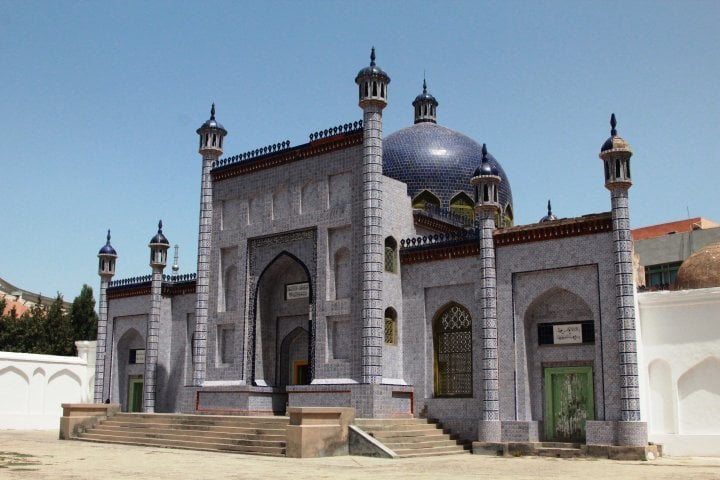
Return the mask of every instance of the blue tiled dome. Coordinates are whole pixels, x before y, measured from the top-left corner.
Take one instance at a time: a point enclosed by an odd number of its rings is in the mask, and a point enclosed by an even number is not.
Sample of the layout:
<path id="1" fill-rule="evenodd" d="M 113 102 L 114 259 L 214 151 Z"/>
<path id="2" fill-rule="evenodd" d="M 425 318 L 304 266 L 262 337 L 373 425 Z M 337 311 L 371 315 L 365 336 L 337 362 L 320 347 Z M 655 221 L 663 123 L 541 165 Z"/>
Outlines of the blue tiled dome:
<path id="1" fill-rule="evenodd" d="M 117 253 L 110 243 L 111 236 L 110 234 L 110 230 L 108 230 L 107 237 L 107 241 L 105 245 L 99 250 L 98 255 L 106 255 L 117 256 Z"/>
<path id="2" fill-rule="evenodd" d="M 151 239 L 149 243 L 152 244 L 160 244 L 169 245 L 169 241 L 168 240 L 164 235 L 162 231 L 162 221 L 160 221 L 158 225 L 158 230 L 157 234 L 153 237 Z"/>
<path id="3" fill-rule="evenodd" d="M 384 175 L 406 183 L 408 188 L 408 193 L 412 199 L 424 190 L 428 190 L 440 199 L 442 208 L 448 208 L 453 197 L 461 192 L 465 192 L 470 198 L 474 198 L 474 192 L 470 181 L 475 171 L 480 165 L 482 157 L 482 147 L 477 142 L 462 134 L 434 123 L 423 122 L 400 130 L 384 138 L 383 143 L 383 171 Z M 499 199 L 503 209 L 512 204 L 512 194 L 507 176 L 502 168 L 492 155 L 488 153 L 488 159 L 492 167 L 496 168 L 502 182 L 499 187 Z"/>

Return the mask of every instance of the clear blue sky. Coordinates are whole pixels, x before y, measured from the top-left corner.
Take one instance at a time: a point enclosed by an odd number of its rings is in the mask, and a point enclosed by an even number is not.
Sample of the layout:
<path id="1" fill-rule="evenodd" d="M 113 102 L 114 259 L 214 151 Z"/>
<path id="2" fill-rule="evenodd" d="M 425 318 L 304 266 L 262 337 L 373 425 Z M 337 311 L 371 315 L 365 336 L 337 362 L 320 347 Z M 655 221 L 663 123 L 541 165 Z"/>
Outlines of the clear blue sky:
<path id="1" fill-rule="evenodd" d="M 0 0 L 0 98 L 2 234 L 0 238 L 0 276 L 22 288 L 72 299 L 86 282 L 97 291 L 96 256 L 110 227 L 119 257 L 116 278 L 149 274 L 147 245 L 161 217 L 170 243 L 180 245 L 181 273 L 195 272 L 201 159 L 197 153 L 196 129 L 208 118 L 210 102 L 217 103 L 217 118 L 229 131 L 224 150 L 227 157 L 286 139 L 301 145 L 311 132 L 362 118 L 356 101 L 355 73 L 367 64 L 370 46 L 377 47 L 377 62 L 392 78 L 384 125 L 386 135 L 412 123 L 412 100 L 420 92 L 424 71 L 430 92 L 439 99 L 438 122 L 486 144 L 511 178 L 517 224 L 532 223 L 544 215 L 548 197 L 557 216 L 568 217 L 610 210 L 598 150 L 609 134 L 609 113 L 616 112 L 619 132 L 634 148 L 631 202 L 633 228 L 700 215 L 720 222 L 720 87 L 720 1 L 630 1 L 370 2 L 111 1 L 95 2 Z"/>

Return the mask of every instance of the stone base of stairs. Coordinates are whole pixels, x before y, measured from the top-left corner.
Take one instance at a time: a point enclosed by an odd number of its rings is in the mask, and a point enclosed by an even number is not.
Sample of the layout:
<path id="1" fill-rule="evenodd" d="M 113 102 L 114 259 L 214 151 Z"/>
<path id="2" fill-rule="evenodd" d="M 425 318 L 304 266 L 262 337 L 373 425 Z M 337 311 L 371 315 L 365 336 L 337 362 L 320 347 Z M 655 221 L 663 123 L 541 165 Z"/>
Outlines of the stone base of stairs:
<path id="1" fill-rule="evenodd" d="M 140 445 L 244 453 L 259 455 L 286 456 L 286 429 L 289 422 L 288 417 L 262 417 L 159 414 L 119 413 L 106 420 L 99 422 L 96 426 L 78 433 L 77 440 Z"/>
<path id="2" fill-rule="evenodd" d="M 603 458 L 619 460 L 653 460 L 662 456 L 662 445 L 650 444 L 643 447 L 602 445 L 589 445 L 574 443 L 550 442 L 524 442 L 520 443 L 506 442 L 472 442 L 472 448 L 473 454 L 499 456 L 540 456 L 560 458 L 576 458 L 580 457 Z"/>
<path id="3" fill-rule="evenodd" d="M 424 419 L 410 418 L 399 418 L 395 419 L 355 419 L 355 425 L 363 431 L 385 446 L 398 457 L 413 457 L 462 454 L 469 452 L 469 445 L 464 444 L 451 435 L 438 424 L 430 422 Z"/>

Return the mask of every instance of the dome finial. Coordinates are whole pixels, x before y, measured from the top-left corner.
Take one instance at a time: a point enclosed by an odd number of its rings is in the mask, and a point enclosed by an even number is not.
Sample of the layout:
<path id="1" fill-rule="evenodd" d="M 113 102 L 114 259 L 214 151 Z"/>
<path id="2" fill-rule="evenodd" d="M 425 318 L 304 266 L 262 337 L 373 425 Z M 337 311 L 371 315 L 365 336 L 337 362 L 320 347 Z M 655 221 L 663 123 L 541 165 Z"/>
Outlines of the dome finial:
<path id="1" fill-rule="evenodd" d="M 210 113 L 211 113 L 210 119 L 213 120 L 215 120 L 215 106 L 214 101 L 212 104 Z"/>
<path id="2" fill-rule="evenodd" d="M 612 112 L 610 121 L 611 129 L 611 136 L 617 136 L 617 132 L 616 127 L 617 123 L 616 118 L 614 112 L 613 114 Z"/>
<path id="3" fill-rule="evenodd" d="M 425 75 L 425 71 L 424 70 L 423 77 L 423 94 L 426 94 L 427 92 L 427 88 Z"/>
<path id="4" fill-rule="evenodd" d="M 109 228 L 108 230 L 107 237 L 107 241 L 106 245 L 110 245 L 111 236 L 111 232 Z"/>
<path id="5" fill-rule="evenodd" d="M 162 232 L 162 220 L 159 220 L 158 229 L 158 233 L 161 234 Z"/>
<path id="6" fill-rule="evenodd" d="M 547 208 L 547 215 L 540 219 L 540 223 L 557 220 L 557 218 L 552 212 L 551 203 L 550 199 L 548 199 Z"/>
<path id="7" fill-rule="evenodd" d="M 374 45 L 371 49 L 371 53 L 370 58 L 371 59 L 370 66 L 375 66 L 375 58 L 376 58 L 375 54 L 375 50 Z"/>
<path id="8" fill-rule="evenodd" d="M 488 154 L 487 148 L 485 143 L 483 143 L 482 148 L 482 160 L 483 162 L 487 161 L 487 152 Z"/>

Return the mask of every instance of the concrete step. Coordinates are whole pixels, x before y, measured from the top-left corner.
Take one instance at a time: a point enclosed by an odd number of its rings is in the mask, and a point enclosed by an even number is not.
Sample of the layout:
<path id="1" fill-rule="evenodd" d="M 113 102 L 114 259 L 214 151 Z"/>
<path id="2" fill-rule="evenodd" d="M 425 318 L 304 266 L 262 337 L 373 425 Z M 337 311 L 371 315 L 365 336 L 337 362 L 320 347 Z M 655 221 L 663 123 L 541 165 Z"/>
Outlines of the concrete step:
<path id="1" fill-rule="evenodd" d="M 272 425 L 279 426 L 286 426 L 289 422 L 289 417 L 268 417 L 226 416 L 191 415 L 173 414 L 153 414 L 131 413 L 119 413 L 112 417 L 114 421 L 163 423 L 215 426 L 268 426 Z"/>
<path id="2" fill-rule="evenodd" d="M 573 448 L 578 449 L 582 447 L 581 443 L 556 442 L 540 442 L 539 447 L 546 448 Z"/>
<path id="3" fill-rule="evenodd" d="M 427 419 L 421 418 L 356 418 L 355 421 L 358 425 L 415 425 L 421 424 L 422 425 L 426 425 L 430 424 Z"/>
<path id="4" fill-rule="evenodd" d="M 538 456 L 560 458 L 575 458 L 582 457 L 586 456 L 583 451 L 579 448 L 548 447 L 537 447 L 534 454 Z"/>
<path id="5" fill-rule="evenodd" d="M 228 434 L 208 432 L 202 432 L 198 433 L 173 430 L 151 429 L 131 429 L 125 428 L 121 429 L 111 428 L 101 426 L 92 430 L 93 434 L 132 436 L 138 438 L 156 438 L 179 439 L 193 439 L 209 441 L 215 440 L 222 440 L 231 442 L 244 441 L 267 442 L 284 443 L 286 439 L 286 435 L 259 435 L 237 434 Z"/>
<path id="6" fill-rule="evenodd" d="M 257 426 L 245 427 L 247 426 L 226 426 L 181 424 L 163 423 L 137 422 L 117 421 L 113 419 L 103 422 L 103 427 L 110 428 L 156 429 L 169 429 L 177 431 L 185 431 L 191 433 L 211 432 L 232 434 L 237 433 L 265 435 L 285 435 L 286 430 L 286 426 L 277 426 L 273 425 L 268 428 Z"/>
<path id="7" fill-rule="evenodd" d="M 423 429 L 425 430 L 379 430 L 373 429 L 372 431 L 375 438 L 389 441 L 395 438 L 431 437 L 450 436 L 442 430 L 436 428 L 431 430 Z"/>
<path id="8" fill-rule="evenodd" d="M 289 418 L 224 416 L 211 417 L 202 415 L 158 414 L 135 414 L 121 413 L 99 424 L 94 428 L 80 434 L 80 440 L 138 445 L 245 453 L 265 455 L 284 456 L 286 449 L 286 428 L 289 423 Z"/>
<path id="9" fill-rule="evenodd" d="M 402 458 L 421 457 L 445 455 L 467 454 L 469 452 L 461 447 L 463 446 L 456 446 L 450 447 L 436 447 L 428 449 L 419 450 L 413 449 L 409 449 L 393 450 Z"/>
<path id="10" fill-rule="evenodd" d="M 162 439 L 128 437 L 109 435 L 99 435 L 90 433 L 82 435 L 81 440 L 86 441 L 91 441 L 103 443 L 112 443 L 130 445 L 150 446 L 210 451 L 218 451 L 265 455 L 276 456 L 285 456 L 285 447 L 265 446 L 239 445 L 228 443 L 217 442 L 187 441 L 170 441 Z"/>
<path id="11" fill-rule="evenodd" d="M 462 449 L 462 446 L 458 444 L 458 442 L 454 440 L 426 440 L 428 441 L 406 442 L 383 442 L 386 446 L 394 451 L 411 449 L 418 450 L 432 449 L 439 447 L 450 447 Z"/>
<path id="12" fill-rule="evenodd" d="M 438 424 L 422 419 L 356 419 L 356 425 L 382 443 L 401 457 L 413 457 L 456 454 L 467 453 L 467 449 Z"/>

